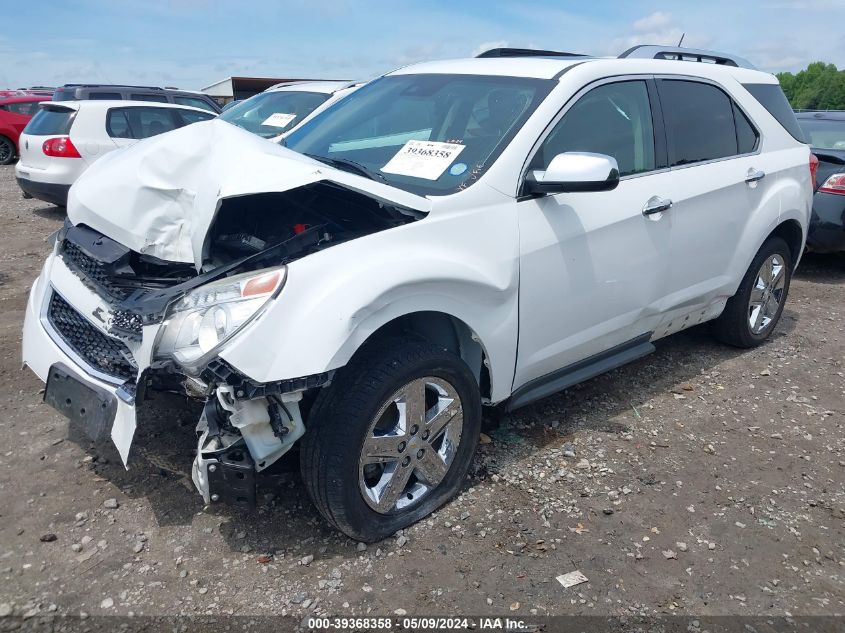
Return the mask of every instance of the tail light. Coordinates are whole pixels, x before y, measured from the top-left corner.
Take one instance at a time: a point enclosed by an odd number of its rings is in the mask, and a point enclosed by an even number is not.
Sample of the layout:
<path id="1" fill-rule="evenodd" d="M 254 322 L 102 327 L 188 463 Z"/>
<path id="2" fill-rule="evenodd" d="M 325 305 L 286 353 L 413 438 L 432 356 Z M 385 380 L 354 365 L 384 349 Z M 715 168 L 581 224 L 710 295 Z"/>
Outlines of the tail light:
<path id="1" fill-rule="evenodd" d="M 845 195 L 845 173 L 837 173 L 828 177 L 818 190 L 819 192 L 823 192 L 841 195 Z"/>
<path id="2" fill-rule="evenodd" d="M 815 189 L 817 185 L 817 174 L 819 163 L 819 158 L 810 152 L 809 165 L 813 189 Z"/>
<path id="3" fill-rule="evenodd" d="M 43 153 L 47 156 L 69 158 L 82 158 L 68 136 L 54 138 L 48 139 L 43 143 L 42 148 Z"/>

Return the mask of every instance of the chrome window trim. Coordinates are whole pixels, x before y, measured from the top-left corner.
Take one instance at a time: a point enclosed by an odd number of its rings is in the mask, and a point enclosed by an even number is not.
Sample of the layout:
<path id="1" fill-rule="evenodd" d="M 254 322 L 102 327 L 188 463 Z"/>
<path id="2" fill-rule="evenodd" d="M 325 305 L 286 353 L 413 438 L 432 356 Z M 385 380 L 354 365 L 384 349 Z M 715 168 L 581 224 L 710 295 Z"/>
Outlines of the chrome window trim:
<path id="1" fill-rule="evenodd" d="M 709 84 L 721 90 L 746 117 L 756 132 L 758 137 L 755 150 L 751 152 L 712 159 L 672 167 L 668 166 L 619 177 L 621 182 L 631 179 L 730 160 L 754 156 L 761 154 L 765 137 L 760 127 L 728 89 L 715 80 L 697 76 L 681 74 L 650 74 L 612 75 L 596 80 L 584 85 L 567 100 L 555 116 L 544 129 L 529 151 L 520 171 L 517 187 L 517 199 L 521 199 L 523 183 L 528 173 L 528 167 L 542 144 L 557 124 L 580 98 L 594 88 L 611 83 L 618 83 L 624 81 L 643 81 L 663 79 L 695 82 Z"/>

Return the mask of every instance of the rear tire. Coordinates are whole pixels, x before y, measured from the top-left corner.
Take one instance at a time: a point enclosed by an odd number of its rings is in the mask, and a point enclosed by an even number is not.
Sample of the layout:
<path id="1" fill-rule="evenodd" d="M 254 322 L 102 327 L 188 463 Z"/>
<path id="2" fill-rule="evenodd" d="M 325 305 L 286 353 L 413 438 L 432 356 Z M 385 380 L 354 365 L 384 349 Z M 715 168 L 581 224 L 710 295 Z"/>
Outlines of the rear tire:
<path id="1" fill-rule="evenodd" d="M 4 136 L 0 136 L 0 165 L 7 165 L 13 162 L 17 152 L 15 145 L 10 139 Z"/>
<path id="2" fill-rule="evenodd" d="M 477 444 L 481 422 L 481 397 L 473 373 L 459 357 L 434 344 L 393 340 L 361 351 L 347 366 L 338 371 L 331 385 L 319 393 L 310 412 L 301 452 L 302 481 L 317 508 L 327 521 L 351 538 L 366 542 L 378 541 L 429 515 L 456 494 L 463 484 Z"/>
<path id="3" fill-rule="evenodd" d="M 730 345 L 743 348 L 755 347 L 763 343 L 773 332 L 780 318 L 787 298 L 793 268 L 791 252 L 786 242 L 781 237 L 770 237 L 759 250 L 744 277 L 735 295 L 729 299 L 723 312 L 713 325 L 714 333 L 719 340 Z"/>

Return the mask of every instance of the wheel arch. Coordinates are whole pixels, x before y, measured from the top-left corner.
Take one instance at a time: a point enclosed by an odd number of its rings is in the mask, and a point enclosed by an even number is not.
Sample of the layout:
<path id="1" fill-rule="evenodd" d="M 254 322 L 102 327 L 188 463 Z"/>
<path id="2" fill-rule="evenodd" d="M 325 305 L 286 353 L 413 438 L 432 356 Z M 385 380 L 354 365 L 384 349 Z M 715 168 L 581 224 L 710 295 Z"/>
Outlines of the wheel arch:
<path id="1" fill-rule="evenodd" d="M 405 337 L 415 337 L 441 346 L 458 356 L 465 362 L 476 378 L 483 399 L 488 401 L 491 397 L 491 369 L 488 352 L 477 333 L 463 320 L 445 312 L 426 310 L 406 313 L 391 319 L 373 331 L 353 353 L 353 357 L 364 349 L 383 341 L 400 336 Z"/>
<path id="2" fill-rule="evenodd" d="M 766 241 L 772 237 L 779 237 L 783 239 L 789 247 L 793 267 L 793 271 L 797 265 L 804 248 L 805 235 L 800 223 L 794 219 L 787 219 L 776 226 L 769 234 L 766 238 Z"/>

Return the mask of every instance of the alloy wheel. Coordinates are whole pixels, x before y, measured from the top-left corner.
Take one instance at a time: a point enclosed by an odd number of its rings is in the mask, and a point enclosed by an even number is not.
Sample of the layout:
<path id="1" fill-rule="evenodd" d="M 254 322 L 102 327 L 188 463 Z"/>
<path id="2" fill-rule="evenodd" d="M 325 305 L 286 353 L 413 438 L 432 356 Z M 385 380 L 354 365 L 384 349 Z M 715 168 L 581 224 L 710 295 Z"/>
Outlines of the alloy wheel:
<path id="1" fill-rule="evenodd" d="M 763 263 L 757 274 L 756 280 L 750 295 L 748 310 L 748 322 L 752 333 L 756 335 L 760 334 L 768 328 L 777 315 L 783 298 L 786 279 L 786 273 L 784 259 L 776 253 L 768 257 Z"/>
<path id="2" fill-rule="evenodd" d="M 416 379 L 406 384 L 389 398 L 376 415 L 365 437 L 359 460 L 359 488 L 366 503 L 378 513 L 386 514 L 405 510 L 418 503 L 439 485 L 446 475 L 455 457 L 461 438 L 464 420 L 462 403 L 454 386 L 444 379 L 429 376 Z"/>

